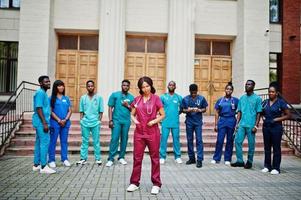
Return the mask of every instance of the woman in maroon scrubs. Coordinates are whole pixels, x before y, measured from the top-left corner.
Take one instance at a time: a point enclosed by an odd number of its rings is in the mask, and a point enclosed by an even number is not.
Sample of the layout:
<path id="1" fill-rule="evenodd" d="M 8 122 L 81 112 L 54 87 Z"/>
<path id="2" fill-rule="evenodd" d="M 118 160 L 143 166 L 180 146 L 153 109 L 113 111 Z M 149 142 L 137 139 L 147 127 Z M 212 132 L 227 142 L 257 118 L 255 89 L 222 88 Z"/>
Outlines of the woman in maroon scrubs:
<path id="1" fill-rule="evenodd" d="M 158 124 L 165 116 L 165 115 L 162 103 L 159 97 L 155 94 L 155 90 L 152 79 L 148 77 L 141 77 L 138 82 L 138 86 L 140 95 L 136 97 L 131 105 L 132 107 L 131 117 L 136 126 L 134 133 L 134 144 L 133 159 L 134 159 L 132 175 L 131 174 L 130 184 L 126 191 L 132 192 L 139 189 L 143 156 L 146 145 L 148 147 L 151 160 L 151 178 L 153 185 L 151 190 L 151 194 L 158 194 L 160 190 L 161 185 L 160 174 L 159 151 L 160 143 L 160 132 Z"/>

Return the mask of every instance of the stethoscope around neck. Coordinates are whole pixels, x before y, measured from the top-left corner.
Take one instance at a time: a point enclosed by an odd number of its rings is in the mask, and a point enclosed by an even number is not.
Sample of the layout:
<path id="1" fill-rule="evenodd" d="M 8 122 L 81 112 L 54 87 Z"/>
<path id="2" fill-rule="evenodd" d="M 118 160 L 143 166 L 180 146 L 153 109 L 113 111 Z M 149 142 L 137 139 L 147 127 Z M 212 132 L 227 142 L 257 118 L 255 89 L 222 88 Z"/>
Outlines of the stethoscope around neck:
<path id="1" fill-rule="evenodd" d="M 151 97 L 145 102 L 146 106 L 146 111 L 148 115 L 151 115 L 153 110 L 153 107 L 150 102 Z M 139 103 L 143 97 L 144 96 L 141 96 L 138 101 L 134 104 L 134 107 L 137 108 Z M 150 109 L 149 107 L 150 104 Z"/>

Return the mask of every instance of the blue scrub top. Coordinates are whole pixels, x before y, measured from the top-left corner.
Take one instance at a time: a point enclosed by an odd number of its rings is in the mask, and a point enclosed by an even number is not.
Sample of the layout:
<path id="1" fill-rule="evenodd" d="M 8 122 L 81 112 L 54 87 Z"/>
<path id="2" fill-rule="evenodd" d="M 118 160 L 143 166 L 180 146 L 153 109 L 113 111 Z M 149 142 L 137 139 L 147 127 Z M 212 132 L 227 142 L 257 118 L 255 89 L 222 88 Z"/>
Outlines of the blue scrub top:
<path id="1" fill-rule="evenodd" d="M 126 95 L 120 91 L 119 91 L 111 94 L 108 101 L 108 106 L 114 108 L 113 111 L 113 120 L 122 123 L 131 123 L 130 110 L 124 106 L 122 104 L 123 101 L 127 101 L 130 106 L 134 99 L 134 97 L 132 94 L 128 93 Z"/>
<path id="2" fill-rule="evenodd" d="M 263 109 L 263 115 L 264 125 L 282 125 L 282 122 L 274 122 L 273 120 L 276 118 L 281 117 L 284 110 L 288 109 L 287 103 L 282 99 L 281 98 L 277 98 L 277 99 L 271 106 L 270 104 L 270 100 L 268 99 L 263 101 L 262 105 Z"/>
<path id="3" fill-rule="evenodd" d="M 71 109 L 71 103 L 68 97 L 63 95 L 61 99 L 57 98 L 56 98 L 54 106 L 54 108 L 52 108 L 52 113 L 53 111 L 56 115 L 58 117 L 62 120 L 64 120 L 67 116 L 69 109 L 70 107 Z M 50 119 L 50 126 L 53 127 L 60 127 L 60 126 L 56 120 L 52 117 Z M 66 122 L 65 127 L 70 127 L 71 123 L 69 118 Z M 49 99 L 50 105 L 51 103 L 51 96 Z"/>
<path id="4" fill-rule="evenodd" d="M 227 127 L 234 128 L 236 124 L 236 116 L 235 118 L 237 108 L 238 106 L 238 102 L 239 102 L 238 98 L 234 97 L 228 98 L 223 97 L 219 99 L 218 100 L 216 103 L 214 108 L 219 112 L 218 128 Z"/>
<path id="5" fill-rule="evenodd" d="M 170 93 L 166 93 L 162 95 L 161 94 L 160 98 L 163 104 L 164 109 L 165 113 L 165 117 L 163 121 L 162 122 L 162 126 L 169 128 L 175 128 L 179 127 L 179 118 L 181 107 L 182 101 L 182 97 L 179 95 L 175 93 L 172 95 L 168 94 Z"/>
<path id="6" fill-rule="evenodd" d="M 103 105 L 103 100 L 101 96 L 99 96 L 96 94 L 95 93 L 91 100 L 87 93 L 86 95 L 83 95 L 80 99 L 80 105 L 79 112 L 84 113 L 84 115 L 81 121 L 80 122 L 81 125 L 85 127 L 94 127 L 100 124 L 100 120 L 99 119 L 100 113 L 103 113 L 104 110 Z"/>
<path id="7" fill-rule="evenodd" d="M 51 115 L 50 105 L 47 94 L 44 89 L 40 88 L 35 93 L 33 99 L 34 113 L 32 117 L 32 123 L 34 127 L 38 127 L 43 126 L 43 124 L 37 112 L 37 108 L 42 108 L 42 111 L 46 122 L 49 126 L 50 120 L 50 113 Z"/>
<path id="8" fill-rule="evenodd" d="M 239 100 L 238 107 L 237 111 L 241 112 L 241 119 L 239 123 L 239 126 L 245 127 L 252 128 L 255 126 L 256 120 L 256 114 L 262 112 L 262 107 L 261 102 L 262 104 L 261 98 L 257 95 L 253 93 L 253 94 L 249 96 L 246 94 L 242 96 Z"/>
<path id="9" fill-rule="evenodd" d="M 206 100 L 203 96 L 199 95 L 196 96 L 194 100 L 191 96 L 192 95 L 189 95 L 183 98 L 182 105 L 183 109 L 188 109 L 188 107 L 193 108 L 197 108 L 202 109 L 207 107 L 208 105 L 207 101 Z M 201 125 L 203 124 L 202 119 L 202 113 L 200 112 L 189 112 L 191 113 L 186 113 L 186 118 L 185 122 L 186 124 Z"/>

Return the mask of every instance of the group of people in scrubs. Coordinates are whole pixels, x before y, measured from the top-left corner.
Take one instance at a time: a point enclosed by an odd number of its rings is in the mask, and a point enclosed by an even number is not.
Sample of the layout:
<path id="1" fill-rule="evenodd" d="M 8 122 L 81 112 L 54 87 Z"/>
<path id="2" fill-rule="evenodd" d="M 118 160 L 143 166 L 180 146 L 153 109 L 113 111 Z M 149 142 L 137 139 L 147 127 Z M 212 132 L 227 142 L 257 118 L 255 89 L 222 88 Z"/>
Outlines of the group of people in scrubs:
<path id="1" fill-rule="evenodd" d="M 127 192 L 132 192 L 139 189 L 142 165 L 145 148 L 148 147 L 151 163 L 151 180 L 153 184 L 150 194 L 158 194 L 162 184 L 160 176 L 160 164 L 165 164 L 168 137 L 171 132 L 173 141 L 174 159 L 177 164 L 182 164 L 180 145 L 180 113 L 186 114 L 185 122 L 188 151 L 188 158 L 187 165 L 195 164 L 197 168 L 201 168 L 203 160 L 203 143 L 202 136 L 203 114 L 207 108 L 208 104 L 204 96 L 198 94 L 198 87 L 195 83 L 189 86 L 189 94 L 183 98 L 175 92 L 176 88 L 176 81 L 170 81 L 167 87 L 168 91 L 159 97 L 156 93 L 151 77 L 143 76 L 138 81 L 139 95 L 135 97 L 129 93 L 130 81 L 124 79 L 121 84 L 121 91 L 114 92 L 110 95 L 108 103 L 109 129 L 111 127 L 111 139 L 106 167 L 114 166 L 114 160 L 118 153 L 118 162 L 123 165 L 127 164 L 125 157 L 131 121 L 135 124 L 133 158 L 133 168 Z M 215 125 L 214 129 L 217 133 L 216 147 L 211 163 L 216 164 L 221 162 L 224 140 L 226 136 L 226 146 L 224 152 L 224 163 L 233 167 L 243 167 L 247 169 L 252 168 L 253 159 L 255 148 L 255 135 L 258 129 L 260 118 L 263 117 L 263 127 L 265 158 L 263 172 L 269 172 L 273 174 L 280 174 L 281 155 L 282 121 L 290 118 L 290 113 L 284 100 L 278 97 L 278 87 L 274 84 L 269 87 L 269 99 L 262 102 L 260 97 L 254 93 L 255 82 L 249 79 L 245 85 L 246 93 L 239 99 L 232 96 L 234 88 L 230 82 L 225 87 L 225 96 L 218 99 L 215 105 Z M 34 111 L 32 123 L 36 130 L 36 136 L 33 171 L 40 171 L 40 173 L 55 173 L 55 149 L 58 136 L 60 136 L 61 150 L 61 160 L 64 166 L 68 167 L 72 164 L 68 160 L 68 134 L 70 126 L 71 108 L 70 100 L 65 94 L 65 87 L 63 82 L 59 80 L 55 81 L 53 85 L 51 97 L 49 99 L 46 92 L 50 87 L 50 81 L 48 76 L 40 76 L 39 81 L 41 88 L 34 94 Z M 95 160 L 97 165 L 102 165 L 100 150 L 100 129 L 103 112 L 103 99 L 95 91 L 95 83 L 90 79 L 86 84 L 87 93 L 80 98 L 80 121 L 82 136 L 82 142 L 80 152 L 80 159 L 75 165 L 83 165 L 87 163 L 89 142 L 89 135 L 92 134 Z M 246 163 L 243 158 L 243 142 L 246 135 L 248 139 L 248 155 Z M 236 149 L 236 161 L 232 162 L 233 145 Z M 273 162 L 271 158 L 271 148 L 273 148 Z M 196 147 L 196 156 L 194 149 L 194 136 Z M 161 122 L 161 134 L 159 127 Z"/>

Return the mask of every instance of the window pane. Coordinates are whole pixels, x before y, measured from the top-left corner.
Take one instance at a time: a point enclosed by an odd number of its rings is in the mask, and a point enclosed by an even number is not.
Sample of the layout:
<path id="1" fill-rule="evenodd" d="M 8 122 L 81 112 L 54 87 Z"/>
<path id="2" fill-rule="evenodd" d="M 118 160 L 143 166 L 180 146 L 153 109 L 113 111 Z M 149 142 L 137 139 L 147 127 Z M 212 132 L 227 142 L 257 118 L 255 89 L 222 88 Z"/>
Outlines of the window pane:
<path id="1" fill-rule="evenodd" d="M 0 0 L 0 8 L 9 8 L 9 0 Z"/>
<path id="2" fill-rule="evenodd" d="M 96 35 L 94 36 L 80 36 L 80 50 L 92 50 L 97 51 L 98 49 L 98 36 Z"/>
<path id="3" fill-rule="evenodd" d="M 230 43 L 228 42 L 213 42 L 212 49 L 212 54 L 215 55 L 230 55 Z"/>
<path id="4" fill-rule="evenodd" d="M 277 22 L 275 23 L 279 22 L 279 0 L 270 0 L 270 22 L 275 22 L 273 23 Z"/>
<path id="5" fill-rule="evenodd" d="M 204 41 L 197 39 L 195 41 L 195 54 L 200 55 L 210 55 L 210 41 Z"/>
<path id="6" fill-rule="evenodd" d="M 12 5 L 14 8 L 20 8 L 20 0 L 13 0 Z"/>
<path id="7" fill-rule="evenodd" d="M 165 40 L 162 38 L 158 39 L 148 39 L 147 44 L 147 52 L 152 53 L 165 53 Z"/>
<path id="8" fill-rule="evenodd" d="M 59 49 L 79 49 L 77 48 L 78 42 L 78 36 L 70 36 L 66 35 L 62 35 L 60 36 L 59 37 Z"/>
<path id="9" fill-rule="evenodd" d="M 273 53 L 275 54 L 269 54 L 269 72 L 270 82 L 278 81 L 276 80 L 278 79 L 277 72 L 278 65 L 277 58 L 277 54 Z"/>
<path id="10" fill-rule="evenodd" d="M 145 39 L 143 38 L 127 38 L 127 51 L 130 52 L 145 52 Z"/>

